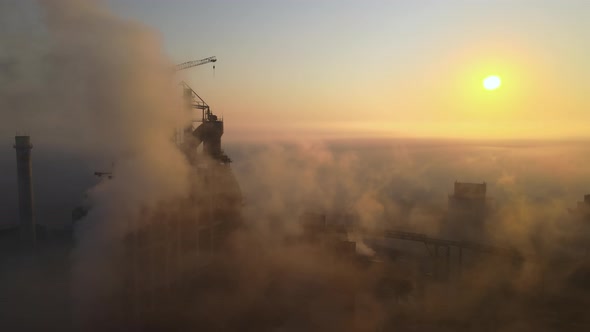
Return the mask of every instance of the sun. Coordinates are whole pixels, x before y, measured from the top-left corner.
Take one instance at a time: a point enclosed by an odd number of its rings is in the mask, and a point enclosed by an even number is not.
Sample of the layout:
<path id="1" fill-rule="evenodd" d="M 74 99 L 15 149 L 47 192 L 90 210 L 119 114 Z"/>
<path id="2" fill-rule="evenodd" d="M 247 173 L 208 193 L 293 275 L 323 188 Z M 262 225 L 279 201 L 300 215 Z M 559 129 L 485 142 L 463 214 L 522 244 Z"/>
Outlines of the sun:
<path id="1" fill-rule="evenodd" d="M 501 85 L 501 80 L 499 76 L 494 75 L 486 77 L 483 81 L 483 85 L 486 90 L 494 90 L 498 89 Z"/>

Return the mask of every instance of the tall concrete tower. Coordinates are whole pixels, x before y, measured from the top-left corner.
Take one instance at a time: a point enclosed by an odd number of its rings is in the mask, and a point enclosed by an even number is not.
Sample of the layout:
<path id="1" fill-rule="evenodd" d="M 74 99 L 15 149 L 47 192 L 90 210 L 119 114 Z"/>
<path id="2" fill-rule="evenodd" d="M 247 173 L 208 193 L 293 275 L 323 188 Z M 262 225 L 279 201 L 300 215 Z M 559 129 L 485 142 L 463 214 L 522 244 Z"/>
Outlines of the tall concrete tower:
<path id="1" fill-rule="evenodd" d="M 32 146 L 29 136 L 15 136 L 15 143 L 14 148 L 16 149 L 17 165 L 18 186 L 19 206 L 20 226 L 21 240 L 27 244 L 34 244 L 36 240 L 36 231 L 33 208 L 32 168 L 31 157 L 31 152 Z"/>

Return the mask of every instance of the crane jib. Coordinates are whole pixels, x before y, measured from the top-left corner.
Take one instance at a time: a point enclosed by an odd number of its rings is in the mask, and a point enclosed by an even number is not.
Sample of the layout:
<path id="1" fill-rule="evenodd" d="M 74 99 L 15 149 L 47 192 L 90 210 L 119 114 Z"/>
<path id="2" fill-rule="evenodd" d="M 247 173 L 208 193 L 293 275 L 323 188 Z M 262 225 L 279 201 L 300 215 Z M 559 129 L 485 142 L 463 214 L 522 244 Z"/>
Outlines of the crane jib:
<path id="1" fill-rule="evenodd" d="M 211 56 L 213 57 L 210 57 L 199 60 L 190 61 L 179 64 L 175 66 L 176 71 L 191 68 L 196 66 L 203 65 L 209 63 L 213 63 L 217 61 L 216 56 Z"/>

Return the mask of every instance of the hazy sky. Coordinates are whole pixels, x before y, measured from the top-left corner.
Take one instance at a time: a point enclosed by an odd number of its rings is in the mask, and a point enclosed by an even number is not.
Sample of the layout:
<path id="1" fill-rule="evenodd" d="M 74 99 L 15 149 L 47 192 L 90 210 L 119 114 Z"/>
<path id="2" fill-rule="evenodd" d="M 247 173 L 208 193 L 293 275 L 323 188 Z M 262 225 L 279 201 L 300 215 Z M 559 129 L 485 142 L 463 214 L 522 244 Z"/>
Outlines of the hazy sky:
<path id="1" fill-rule="evenodd" d="M 152 27 L 161 34 L 166 50 L 174 61 L 179 62 L 215 55 L 219 60 L 214 73 L 211 65 L 188 70 L 181 74 L 226 121 L 227 136 L 238 139 L 251 134 L 291 132 L 295 134 L 482 137 L 587 137 L 590 117 L 590 42 L 590 0 L 562 0 L 378 1 L 281 1 L 109 0 L 113 10 L 123 16 L 136 19 Z M 501 76 L 504 83 L 499 90 L 488 92 L 482 88 L 481 80 L 492 73 Z"/>

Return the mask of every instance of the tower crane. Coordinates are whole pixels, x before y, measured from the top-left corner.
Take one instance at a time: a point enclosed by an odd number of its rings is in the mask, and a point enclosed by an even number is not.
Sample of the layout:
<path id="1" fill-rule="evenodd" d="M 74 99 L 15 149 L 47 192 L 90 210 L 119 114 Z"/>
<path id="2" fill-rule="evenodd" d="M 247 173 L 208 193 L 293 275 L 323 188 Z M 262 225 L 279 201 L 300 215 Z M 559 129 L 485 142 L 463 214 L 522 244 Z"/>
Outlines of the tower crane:
<path id="1" fill-rule="evenodd" d="M 189 86 L 184 81 L 180 83 L 183 87 L 186 100 L 187 99 L 189 107 L 197 109 L 203 111 L 202 118 L 204 122 L 210 118 L 218 118 L 211 113 L 209 105 Z M 202 65 L 209 63 L 214 63 L 218 60 L 215 56 L 211 56 L 203 59 L 190 61 L 179 64 L 174 68 L 178 71 Z M 215 69 L 215 65 L 213 68 Z"/>
<path id="2" fill-rule="evenodd" d="M 196 109 L 202 111 L 202 116 L 200 120 L 192 121 L 201 123 L 194 129 L 193 125 L 185 129 L 185 132 L 189 132 L 196 140 L 194 148 L 198 147 L 202 142 L 203 146 L 203 152 L 225 164 L 230 163 L 230 158 L 225 154 L 221 148 L 221 140 L 224 130 L 223 120 L 212 113 L 208 104 L 185 82 L 180 82 L 183 88 L 185 101 L 188 109 Z M 212 56 L 204 59 L 186 62 L 176 65 L 176 71 L 198 66 L 209 63 L 213 63 L 217 61 L 216 57 Z"/>
<path id="3" fill-rule="evenodd" d="M 176 71 L 182 70 L 202 65 L 209 63 L 215 63 L 217 60 L 215 56 L 211 56 L 213 57 L 204 58 L 204 59 L 190 61 L 179 64 L 175 67 Z"/>

